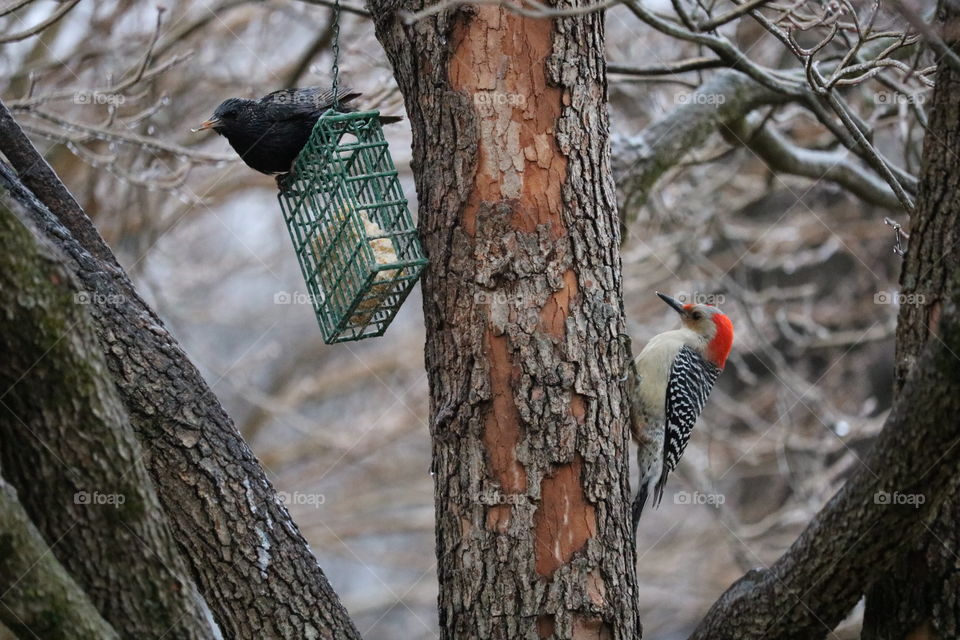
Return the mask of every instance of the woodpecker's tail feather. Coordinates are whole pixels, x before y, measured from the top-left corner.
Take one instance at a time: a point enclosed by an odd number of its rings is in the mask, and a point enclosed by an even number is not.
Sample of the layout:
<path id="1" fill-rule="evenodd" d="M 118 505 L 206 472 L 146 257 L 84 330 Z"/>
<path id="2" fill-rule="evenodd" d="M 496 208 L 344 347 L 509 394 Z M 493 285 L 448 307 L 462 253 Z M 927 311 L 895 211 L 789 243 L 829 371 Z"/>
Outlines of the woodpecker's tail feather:
<path id="1" fill-rule="evenodd" d="M 633 534 L 635 539 L 638 528 L 639 521 L 648 496 L 648 487 L 647 483 L 641 483 L 632 505 L 632 516 Z"/>
<path id="2" fill-rule="evenodd" d="M 669 471 L 668 471 L 665 466 L 655 486 L 652 502 L 654 507 L 659 507 L 660 503 L 661 503 Z"/>

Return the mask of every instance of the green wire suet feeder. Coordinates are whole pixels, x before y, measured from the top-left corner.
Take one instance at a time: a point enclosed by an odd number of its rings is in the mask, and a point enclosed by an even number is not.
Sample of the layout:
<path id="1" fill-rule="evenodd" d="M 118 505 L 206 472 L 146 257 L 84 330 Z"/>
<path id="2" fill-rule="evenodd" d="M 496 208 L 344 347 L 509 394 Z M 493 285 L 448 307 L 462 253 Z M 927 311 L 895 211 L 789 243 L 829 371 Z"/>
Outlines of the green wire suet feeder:
<path id="1" fill-rule="evenodd" d="M 378 111 L 343 113 L 330 110 L 320 117 L 280 191 L 279 199 L 325 342 L 329 344 L 382 335 L 414 286 L 427 262 L 383 134 Z"/>

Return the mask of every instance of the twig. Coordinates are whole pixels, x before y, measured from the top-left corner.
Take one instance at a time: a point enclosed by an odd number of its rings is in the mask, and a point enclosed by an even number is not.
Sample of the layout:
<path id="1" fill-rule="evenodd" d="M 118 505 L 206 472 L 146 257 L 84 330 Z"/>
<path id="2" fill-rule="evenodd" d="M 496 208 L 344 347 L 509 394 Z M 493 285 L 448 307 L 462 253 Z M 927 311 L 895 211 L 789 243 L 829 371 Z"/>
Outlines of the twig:
<path id="1" fill-rule="evenodd" d="M 728 66 L 724 62 L 712 57 L 698 57 L 658 66 L 644 67 L 632 67 L 614 63 L 608 63 L 607 68 L 608 73 L 615 73 L 634 76 L 654 76 L 669 75 Z"/>
<path id="2" fill-rule="evenodd" d="M 134 144 L 144 148 L 192 158 L 199 161 L 212 163 L 233 161 L 237 158 L 233 155 L 209 154 L 194 151 L 189 148 L 133 133 L 121 132 L 113 130 L 71 121 L 58 115 L 37 110 L 31 110 L 31 114 L 60 126 L 67 132 L 73 132 L 82 134 L 78 137 L 65 136 L 75 142 L 83 142 L 93 138 L 110 142 L 118 142 Z"/>
<path id="3" fill-rule="evenodd" d="M 12 13 L 27 5 L 35 0 L 18 0 L 0 10 L 0 17 L 3 17 Z"/>
<path id="4" fill-rule="evenodd" d="M 78 4 L 80 0 L 71 0 L 59 8 L 48 18 L 44 21 L 26 30 L 6 36 L 0 36 L 0 44 L 23 40 L 39 33 L 56 22 L 69 12 L 72 8 Z"/>
<path id="5" fill-rule="evenodd" d="M 830 152 L 806 149 L 795 145 L 771 127 L 764 125 L 756 126 L 757 117 L 750 117 L 724 126 L 729 140 L 744 145 L 755 153 L 772 169 L 779 172 L 802 176 L 816 180 L 825 179 L 836 183 L 866 202 L 899 211 L 902 205 L 887 183 L 848 161 L 846 152 Z"/>
<path id="6" fill-rule="evenodd" d="M 902 231 L 902 225 L 887 217 L 888 218 L 884 218 L 884 223 L 892 228 L 895 234 L 895 242 L 893 252 L 900 256 L 904 256 L 906 252 L 906 248 L 902 244 L 901 239 L 909 239 L 909 235 Z"/>
<path id="7" fill-rule="evenodd" d="M 514 2 L 510 0 L 442 0 L 424 9 L 416 12 L 401 11 L 399 14 L 406 24 L 411 24 L 446 10 L 465 5 L 498 5 L 511 12 L 528 17 L 538 18 L 576 16 L 604 10 L 618 4 L 620 0 L 602 0 L 592 5 L 562 9 L 553 8 L 536 0 L 522 0 L 522 2 Z M 530 5 L 533 9 L 525 9 L 522 4 Z"/>
<path id="8" fill-rule="evenodd" d="M 771 0 L 752 0 L 740 6 L 713 19 L 707 21 L 698 25 L 699 31 L 710 31 L 736 19 L 751 11 L 771 2 Z"/>
<path id="9" fill-rule="evenodd" d="M 349 13 L 369 18 L 373 15 L 368 11 L 362 8 L 343 3 L 339 3 L 340 12 Z M 333 8 L 335 4 L 334 0 L 299 0 L 302 2 L 313 5 L 329 7 Z"/>
<path id="10" fill-rule="evenodd" d="M 942 39 L 921 16 L 905 6 L 901 0 L 891 0 L 891 3 L 894 7 L 924 38 L 933 51 L 943 60 L 947 62 L 954 70 L 960 72 L 960 56 L 949 46 Z"/>

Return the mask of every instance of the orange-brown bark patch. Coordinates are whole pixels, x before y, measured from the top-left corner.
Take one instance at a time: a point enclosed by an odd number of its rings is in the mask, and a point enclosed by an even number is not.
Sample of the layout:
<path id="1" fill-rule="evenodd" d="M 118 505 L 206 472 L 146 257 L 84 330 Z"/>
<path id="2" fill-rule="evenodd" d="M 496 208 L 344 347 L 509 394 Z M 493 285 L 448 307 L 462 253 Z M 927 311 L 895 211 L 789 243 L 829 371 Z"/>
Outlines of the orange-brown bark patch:
<path id="1" fill-rule="evenodd" d="M 555 617 L 551 614 L 544 614 L 539 617 L 537 621 L 537 626 L 538 636 L 541 638 L 548 638 L 555 633 Z"/>
<path id="2" fill-rule="evenodd" d="M 577 285 L 576 274 L 572 269 L 568 269 L 563 276 L 564 286 L 550 295 L 540 312 L 540 323 L 544 331 L 557 338 L 564 338 L 566 330 L 566 320 L 569 315 L 570 305 L 578 290 Z"/>
<path id="3" fill-rule="evenodd" d="M 598 570 L 592 570 L 587 575 L 586 588 L 587 594 L 593 604 L 601 609 L 606 606 L 606 586 Z"/>
<path id="4" fill-rule="evenodd" d="M 932 306 L 929 313 L 928 326 L 928 332 L 934 335 L 939 335 L 939 325 L 942 307 L 940 301 L 936 301 Z"/>
<path id="5" fill-rule="evenodd" d="M 582 459 L 577 453 L 572 462 L 557 467 L 552 475 L 545 477 L 541 483 L 541 502 L 534 516 L 535 564 L 538 574 L 545 577 L 551 576 L 556 569 L 565 564 L 597 533 L 597 527 L 595 507 L 587 502 L 583 489 L 581 476 Z"/>
<path id="6" fill-rule="evenodd" d="M 472 189 L 461 218 L 463 230 L 475 236 L 477 211 L 484 202 L 508 201 L 512 206 L 511 226 L 520 231 L 534 232 L 539 224 L 549 224 L 554 238 L 564 236 L 561 189 L 566 177 L 566 161 L 556 142 L 556 125 L 564 105 L 563 90 L 547 84 L 546 60 L 552 51 L 553 23 L 551 19 L 522 16 L 497 6 L 478 6 L 473 16 L 457 24 L 453 31 L 449 77 L 452 88 L 470 97 L 477 114 L 478 137 L 477 168 Z"/>
<path id="7" fill-rule="evenodd" d="M 516 494 L 525 492 L 527 487 L 526 471 L 516 458 L 516 448 L 521 438 L 521 419 L 513 395 L 514 381 L 519 375 L 519 369 L 512 364 L 507 337 L 494 335 L 488 328 L 486 334 L 492 401 L 492 406 L 486 415 L 483 436 L 483 441 L 488 454 L 491 472 L 503 492 Z"/>
<path id="8" fill-rule="evenodd" d="M 509 503 L 489 506 L 486 513 L 486 529 L 501 534 L 507 533 L 511 520 L 511 516 L 512 512 Z"/>
<path id="9" fill-rule="evenodd" d="M 589 618 L 578 616 L 574 616 L 572 633 L 571 638 L 575 640 L 612 640 L 613 636 L 610 626 L 601 619 L 597 618 Z"/>
<path id="10" fill-rule="evenodd" d="M 571 395 L 570 406 L 570 410 L 571 414 L 577 422 L 577 423 L 581 425 L 585 423 L 586 409 L 586 398 L 583 394 L 574 393 Z"/>
<path id="11" fill-rule="evenodd" d="M 924 621 L 907 635 L 906 640 L 940 640 L 940 638 L 934 631 L 929 621 Z"/>

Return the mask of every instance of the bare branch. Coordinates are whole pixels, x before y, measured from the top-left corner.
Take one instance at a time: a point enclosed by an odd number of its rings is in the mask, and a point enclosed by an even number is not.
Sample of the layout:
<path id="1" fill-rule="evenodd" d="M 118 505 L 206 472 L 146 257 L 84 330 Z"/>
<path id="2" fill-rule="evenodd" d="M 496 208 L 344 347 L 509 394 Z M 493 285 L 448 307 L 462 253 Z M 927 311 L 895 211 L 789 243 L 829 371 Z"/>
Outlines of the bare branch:
<path id="1" fill-rule="evenodd" d="M 801 176 L 816 180 L 826 179 L 836 183 L 866 202 L 894 210 L 901 210 L 901 203 L 886 182 L 849 161 L 849 151 L 832 152 L 806 149 L 795 145 L 771 126 L 762 122 L 758 116 L 750 116 L 743 119 L 726 123 L 722 129 L 729 142 L 746 146 L 759 156 L 773 171 Z"/>
<path id="2" fill-rule="evenodd" d="M 690 150 L 698 147 L 724 123 L 739 120 L 758 106 L 784 103 L 790 99 L 787 95 L 763 86 L 739 71 L 727 70 L 715 75 L 689 96 L 677 107 L 649 125 L 636 137 L 614 140 L 613 162 L 614 172 L 625 201 L 621 211 L 625 224 L 635 219 L 639 209 L 646 201 L 651 188 L 664 173 L 678 163 Z"/>
<path id="3" fill-rule="evenodd" d="M 923 17 L 904 5 L 902 0 L 890 0 L 893 6 L 924 38 L 928 44 L 935 52 L 938 58 L 944 61 L 954 69 L 960 72 L 960 56 L 948 46 Z"/>
<path id="4" fill-rule="evenodd" d="M 131 132 L 124 132 L 113 129 L 71 121 L 56 114 L 35 109 L 28 112 L 32 115 L 60 126 L 64 132 L 64 139 L 77 143 L 85 142 L 93 139 L 134 144 L 144 148 L 190 158 L 196 161 L 212 163 L 225 162 L 234 162 L 238 159 L 233 154 L 213 154 L 201 152 L 175 144 L 162 141 L 157 138 L 146 136 Z"/>
<path id="5" fill-rule="evenodd" d="M 728 66 L 722 61 L 711 57 L 698 57 L 658 66 L 646 67 L 632 67 L 608 62 L 606 72 L 634 76 L 652 76 L 671 75 L 688 72 Z"/>
<path id="6" fill-rule="evenodd" d="M 5 36 L 0 36 L 0 44 L 23 40 L 39 33 L 59 20 L 78 4 L 80 0 L 71 0 L 57 9 L 50 17 L 38 24 L 26 30 Z"/>
<path id="7" fill-rule="evenodd" d="M 0 17 L 3 17 L 12 13 L 18 10 L 35 0 L 17 0 L 9 5 L 0 10 Z"/>
<path id="8" fill-rule="evenodd" d="M 365 9 L 344 3 L 339 3 L 340 12 L 350 13 L 364 17 L 371 18 L 371 13 Z M 300 1 L 309 4 L 320 6 L 331 7 L 331 8 L 335 6 L 334 0 L 298 0 Z"/>
<path id="9" fill-rule="evenodd" d="M 717 17 L 697 25 L 700 31 L 710 31 L 739 18 L 751 11 L 771 2 L 773 0 L 751 0 L 736 8 Z"/>

